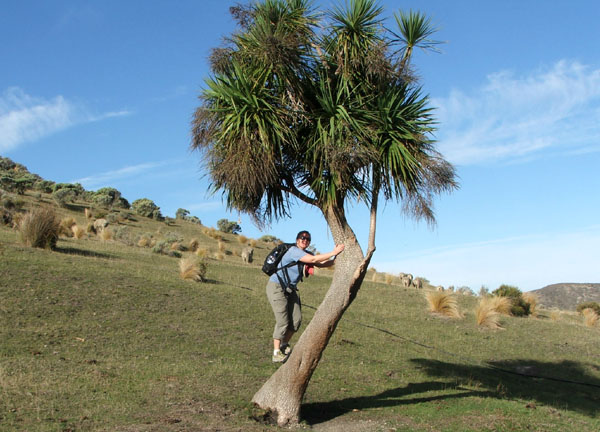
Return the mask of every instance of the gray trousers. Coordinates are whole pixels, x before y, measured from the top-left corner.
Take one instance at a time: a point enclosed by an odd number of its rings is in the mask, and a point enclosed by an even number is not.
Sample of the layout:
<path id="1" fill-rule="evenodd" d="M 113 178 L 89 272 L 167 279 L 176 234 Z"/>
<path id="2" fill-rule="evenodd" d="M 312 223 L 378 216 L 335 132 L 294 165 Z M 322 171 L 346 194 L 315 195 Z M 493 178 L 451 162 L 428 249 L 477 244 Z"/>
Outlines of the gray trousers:
<path id="1" fill-rule="evenodd" d="M 266 287 L 267 297 L 270 303 L 274 313 L 276 321 L 273 334 L 273 339 L 283 340 L 285 334 L 288 329 L 296 333 L 300 327 L 302 318 L 300 297 L 295 289 L 291 294 L 286 296 L 283 291 L 281 285 L 275 282 L 269 281 Z"/>

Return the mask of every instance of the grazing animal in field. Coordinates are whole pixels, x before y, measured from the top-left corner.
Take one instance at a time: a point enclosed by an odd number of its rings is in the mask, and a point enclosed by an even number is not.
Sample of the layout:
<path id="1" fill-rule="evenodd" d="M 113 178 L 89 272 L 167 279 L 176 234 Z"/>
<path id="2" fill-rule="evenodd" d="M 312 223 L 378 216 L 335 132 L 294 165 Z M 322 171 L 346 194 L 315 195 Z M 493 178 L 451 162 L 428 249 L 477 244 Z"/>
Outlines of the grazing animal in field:
<path id="1" fill-rule="evenodd" d="M 247 247 L 242 250 L 241 255 L 243 262 L 247 264 L 250 263 L 252 263 L 253 259 L 253 253 L 254 249 L 251 247 Z"/>
<path id="2" fill-rule="evenodd" d="M 436 289 L 438 291 L 444 291 L 444 287 L 442 286 L 437 286 Z"/>
<path id="3" fill-rule="evenodd" d="M 402 282 L 404 287 L 406 288 L 410 287 L 412 283 L 413 277 L 411 274 L 405 274 L 402 278 Z"/>
<path id="4" fill-rule="evenodd" d="M 419 277 L 414 279 L 413 285 L 414 285 L 416 289 L 422 289 L 423 285 L 423 280 Z"/>

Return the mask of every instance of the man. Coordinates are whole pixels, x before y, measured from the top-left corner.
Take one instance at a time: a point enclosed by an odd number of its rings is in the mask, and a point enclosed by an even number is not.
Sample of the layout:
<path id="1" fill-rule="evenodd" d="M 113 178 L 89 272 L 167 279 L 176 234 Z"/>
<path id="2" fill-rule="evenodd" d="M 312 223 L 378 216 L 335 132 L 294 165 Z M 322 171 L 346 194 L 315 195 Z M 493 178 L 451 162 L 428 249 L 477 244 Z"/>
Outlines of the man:
<path id="1" fill-rule="evenodd" d="M 293 335 L 300 328 L 302 318 L 300 298 L 297 291 L 297 283 L 302 280 L 304 265 L 319 267 L 329 267 L 333 265 L 337 255 L 344 250 L 344 244 L 336 245 L 332 252 L 314 255 L 305 251 L 311 242 L 311 234 L 307 231 L 300 231 L 296 238 L 296 245 L 287 250 L 280 261 L 279 270 L 270 277 L 266 287 L 267 295 L 275 316 L 276 321 L 273 336 L 273 362 L 284 362 L 291 352 L 290 340 Z"/>

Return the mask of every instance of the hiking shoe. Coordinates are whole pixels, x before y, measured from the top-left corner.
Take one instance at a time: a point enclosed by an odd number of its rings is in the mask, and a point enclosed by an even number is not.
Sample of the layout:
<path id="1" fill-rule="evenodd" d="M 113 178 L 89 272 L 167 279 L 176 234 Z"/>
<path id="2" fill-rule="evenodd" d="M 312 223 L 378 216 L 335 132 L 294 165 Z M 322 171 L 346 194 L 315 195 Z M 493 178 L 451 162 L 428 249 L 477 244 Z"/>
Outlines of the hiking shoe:
<path id="1" fill-rule="evenodd" d="M 287 355 L 280 351 L 276 352 L 278 353 L 273 354 L 272 359 L 273 362 L 278 363 L 283 363 L 287 359 Z"/>
<path id="2" fill-rule="evenodd" d="M 282 344 L 280 350 L 281 348 L 281 352 L 287 356 L 289 356 L 292 351 L 292 349 L 291 345 L 287 344 Z"/>

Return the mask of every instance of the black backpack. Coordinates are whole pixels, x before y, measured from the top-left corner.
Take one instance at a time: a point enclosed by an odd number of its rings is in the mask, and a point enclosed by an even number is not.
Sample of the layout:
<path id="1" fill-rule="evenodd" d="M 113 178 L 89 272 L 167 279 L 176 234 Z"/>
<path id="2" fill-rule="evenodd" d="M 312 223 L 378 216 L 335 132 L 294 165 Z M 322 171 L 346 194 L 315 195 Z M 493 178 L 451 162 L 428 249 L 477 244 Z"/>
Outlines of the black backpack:
<path id="1" fill-rule="evenodd" d="M 281 243 L 274 248 L 267 256 L 262 267 L 263 272 L 270 276 L 280 269 L 278 267 L 284 254 L 293 246 L 295 246 L 295 243 Z M 296 263 L 291 263 L 290 267 Z"/>

